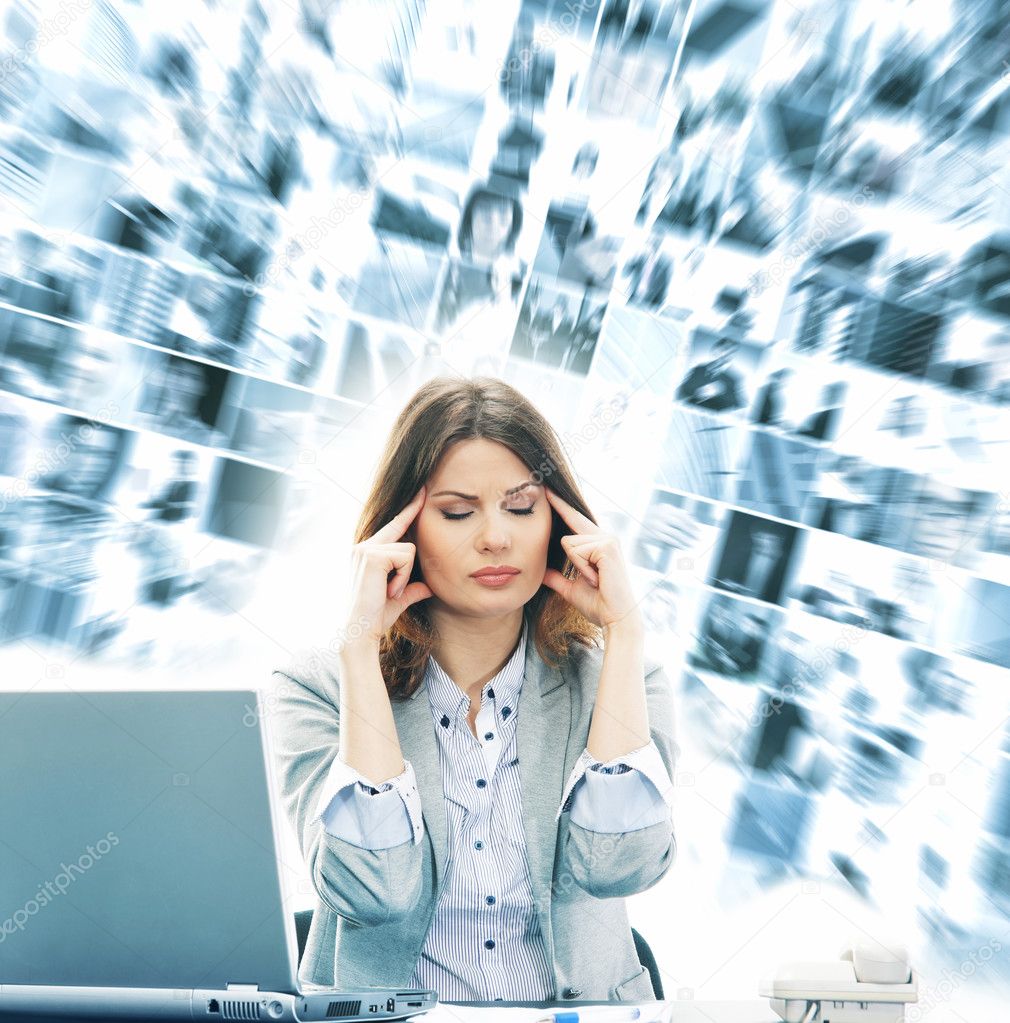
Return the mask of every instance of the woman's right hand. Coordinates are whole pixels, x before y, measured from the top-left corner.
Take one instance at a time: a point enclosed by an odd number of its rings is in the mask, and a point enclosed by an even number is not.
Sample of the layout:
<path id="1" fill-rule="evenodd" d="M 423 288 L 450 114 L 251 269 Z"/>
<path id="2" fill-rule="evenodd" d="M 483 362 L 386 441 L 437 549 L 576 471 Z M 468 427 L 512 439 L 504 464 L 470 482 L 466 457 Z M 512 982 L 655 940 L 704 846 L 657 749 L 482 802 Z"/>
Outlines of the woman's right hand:
<path id="1" fill-rule="evenodd" d="M 433 596 L 433 592 L 425 583 L 418 581 L 408 584 L 416 554 L 416 544 L 400 540 L 423 507 L 426 488 L 422 486 L 411 502 L 371 537 L 354 545 L 351 552 L 352 590 L 349 619 L 354 624 L 345 631 L 350 636 L 376 643 L 392 626 L 403 612 L 414 603 Z"/>

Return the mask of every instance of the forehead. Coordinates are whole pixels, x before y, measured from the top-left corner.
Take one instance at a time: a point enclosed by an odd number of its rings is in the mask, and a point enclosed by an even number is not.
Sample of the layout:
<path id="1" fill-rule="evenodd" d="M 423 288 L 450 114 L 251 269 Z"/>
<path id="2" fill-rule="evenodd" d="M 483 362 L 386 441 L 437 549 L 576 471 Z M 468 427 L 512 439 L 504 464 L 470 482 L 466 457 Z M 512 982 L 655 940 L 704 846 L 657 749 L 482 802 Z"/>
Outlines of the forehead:
<path id="1" fill-rule="evenodd" d="M 446 487 L 469 493 L 481 491 L 494 492 L 512 487 L 529 480 L 530 471 L 522 460 L 508 447 L 500 443 L 481 438 L 458 441 L 446 450 L 428 481 L 431 492 Z"/>
<path id="2" fill-rule="evenodd" d="M 511 211 L 512 207 L 511 201 L 503 197 L 487 194 L 483 194 L 474 199 L 471 211 L 475 214 L 485 212 L 502 212 Z"/>

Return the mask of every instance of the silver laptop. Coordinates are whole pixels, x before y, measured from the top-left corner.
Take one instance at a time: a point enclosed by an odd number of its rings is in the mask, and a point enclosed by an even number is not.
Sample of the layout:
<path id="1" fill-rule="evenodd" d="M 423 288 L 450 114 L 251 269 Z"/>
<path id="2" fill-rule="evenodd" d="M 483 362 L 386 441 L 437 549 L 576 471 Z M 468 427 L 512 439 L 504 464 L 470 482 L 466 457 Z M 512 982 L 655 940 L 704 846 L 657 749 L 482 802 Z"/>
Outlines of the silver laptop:
<path id="1" fill-rule="evenodd" d="M 0 1020 L 31 1018 L 205 1020 L 399 1020 L 429 1010 L 438 1002 L 436 991 L 404 988 L 326 989 L 300 983 L 294 913 L 285 905 L 279 851 L 283 849 L 281 820 L 263 716 L 269 712 L 255 691 L 26 692 L 0 693 Z"/>

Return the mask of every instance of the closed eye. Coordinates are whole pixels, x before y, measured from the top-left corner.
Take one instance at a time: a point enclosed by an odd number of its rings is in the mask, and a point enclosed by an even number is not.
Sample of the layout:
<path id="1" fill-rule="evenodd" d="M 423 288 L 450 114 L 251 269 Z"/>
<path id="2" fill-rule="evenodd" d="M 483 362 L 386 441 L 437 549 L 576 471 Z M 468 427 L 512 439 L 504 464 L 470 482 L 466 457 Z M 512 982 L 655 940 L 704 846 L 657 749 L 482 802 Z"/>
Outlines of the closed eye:
<path id="1" fill-rule="evenodd" d="M 461 520 L 466 518 L 473 514 L 472 512 L 454 514 L 449 512 L 442 511 L 444 518 L 451 520 Z M 529 515 L 533 513 L 535 505 L 528 508 L 520 509 L 505 509 L 515 515 Z"/>

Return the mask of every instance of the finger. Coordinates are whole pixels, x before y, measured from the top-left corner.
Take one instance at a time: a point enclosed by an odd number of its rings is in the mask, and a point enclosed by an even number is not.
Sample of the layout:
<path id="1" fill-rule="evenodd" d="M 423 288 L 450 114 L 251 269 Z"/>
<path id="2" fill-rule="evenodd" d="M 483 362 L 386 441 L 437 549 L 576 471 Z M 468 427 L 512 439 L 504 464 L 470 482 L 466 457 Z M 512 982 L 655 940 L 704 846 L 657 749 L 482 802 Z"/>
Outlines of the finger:
<path id="1" fill-rule="evenodd" d="M 420 489 L 408 505 L 407 505 L 371 537 L 369 542 L 376 542 L 381 543 L 398 541 L 403 535 L 423 506 L 426 488 L 423 484 Z"/>
<path id="2" fill-rule="evenodd" d="M 412 572 L 417 549 L 408 543 L 394 545 L 392 550 L 384 552 L 389 559 L 387 570 L 387 598 L 393 598 L 397 592 L 406 585 Z"/>
<path id="3" fill-rule="evenodd" d="M 421 600 L 427 599 L 434 596 L 433 591 L 424 583 L 420 581 L 415 581 L 404 586 L 394 595 L 394 599 L 404 604 L 404 609 Z"/>
<path id="4" fill-rule="evenodd" d="M 549 500 L 562 518 L 576 533 L 589 533 L 596 532 L 599 528 L 593 521 L 572 506 L 552 490 L 545 486 L 545 492 Z"/>
<path id="5" fill-rule="evenodd" d="M 589 561 L 586 553 L 580 553 L 576 545 L 572 544 L 568 537 L 563 537 L 561 543 L 569 558 L 580 573 L 596 587 L 599 583 L 599 573 Z"/>
<path id="6" fill-rule="evenodd" d="M 593 551 L 599 551 L 601 556 L 598 560 L 602 560 L 602 553 L 610 547 L 611 541 L 610 534 L 601 533 L 579 534 L 570 535 L 565 538 L 570 545 L 586 556 Z"/>
<path id="7" fill-rule="evenodd" d="M 546 570 L 543 583 L 558 593 L 566 602 L 574 604 L 573 593 L 576 584 L 575 580 L 568 578 L 556 570 L 551 568 Z"/>

